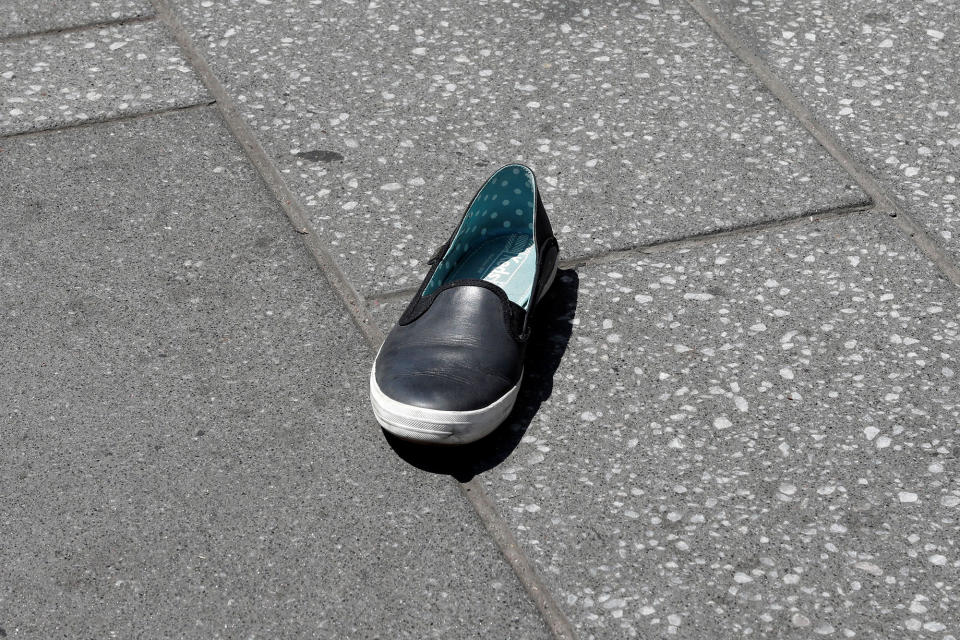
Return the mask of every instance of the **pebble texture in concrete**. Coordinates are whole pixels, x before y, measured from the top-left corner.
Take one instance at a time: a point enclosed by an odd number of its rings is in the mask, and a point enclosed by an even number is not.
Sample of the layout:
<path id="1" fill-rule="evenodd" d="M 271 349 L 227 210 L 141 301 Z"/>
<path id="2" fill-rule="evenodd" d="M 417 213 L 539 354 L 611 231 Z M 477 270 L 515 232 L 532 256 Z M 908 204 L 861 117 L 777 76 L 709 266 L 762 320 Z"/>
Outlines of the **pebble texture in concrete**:
<path id="1" fill-rule="evenodd" d="M 900 201 L 911 214 L 923 223 L 960 265 L 960 206 L 957 201 L 960 185 L 960 86 L 956 81 L 956 71 L 960 66 L 960 14 L 954 0 L 879 3 L 873 0 L 817 0 L 813 2 L 793 2 L 789 0 L 711 0 L 708 4 L 762 54 L 791 89 L 840 140 Z"/>
<path id="2" fill-rule="evenodd" d="M 576 303 L 555 314 L 572 324 L 572 334 L 546 400 L 526 431 L 509 435 L 519 444 L 506 461 L 481 477 L 583 638 L 900 637 L 955 637 L 960 611 L 960 482 L 957 475 L 960 430 L 960 311 L 955 289 L 881 214 L 816 224 L 579 270 Z"/>
<path id="3" fill-rule="evenodd" d="M 150 22 L 78 31 L 0 43 L 0 134 L 27 132 L 208 101 L 207 93 L 185 61 L 179 48 L 159 23 Z"/>
<path id="4" fill-rule="evenodd" d="M 279 0 L 269 4 L 193 2 L 178 3 L 177 10 L 218 77 L 223 80 L 248 121 L 313 215 L 313 220 L 354 284 L 365 294 L 419 283 L 426 260 L 447 236 L 481 182 L 501 163 L 523 160 L 537 171 L 566 257 L 758 222 L 863 201 L 864 195 L 682 1 L 509 4 L 488 2 L 312 4 Z"/>
<path id="5" fill-rule="evenodd" d="M 143 17 L 153 15 L 152 7 L 147 0 L 59 0 L 53 1 L 23 0 L 4 0 L 0 10 L 0 37 L 61 29 L 109 21 Z"/>
<path id="6" fill-rule="evenodd" d="M 542 622 L 470 507 L 447 478 L 422 473 L 397 459 L 373 424 L 365 397 L 370 353 L 289 224 L 213 110 L 204 109 L 9 139 L 0 153 L 0 279 L 0 313 L 6 333 L 0 344 L 0 487 L 0 597 L 5 638 L 97 637 L 545 638 Z"/>

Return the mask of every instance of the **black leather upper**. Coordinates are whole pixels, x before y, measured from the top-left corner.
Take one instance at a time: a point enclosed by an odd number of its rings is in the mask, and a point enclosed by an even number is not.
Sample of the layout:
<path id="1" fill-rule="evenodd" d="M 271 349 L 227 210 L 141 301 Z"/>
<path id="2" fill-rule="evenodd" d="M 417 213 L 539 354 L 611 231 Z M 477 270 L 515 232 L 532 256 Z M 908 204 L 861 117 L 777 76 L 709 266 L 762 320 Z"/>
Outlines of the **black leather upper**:
<path id="1" fill-rule="evenodd" d="M 508 306 L 512 304 L 496 292 L 495 286 L 467 281 L 439 290 L 426 310 L 411 323 L 395 325 L 380 350 L 375 369 L 376 381 L 382 392 L 394 400 L 427 409 L 469 411 L 489 406 L 517 384 L 521 376 L 525 342 L 516 335 L 515 311 Z"/>
<path id="2" fill-rule="evenodd" d="M 520 380 L 532 313 L 556 265 L 559 250 L 539 192 L 534 181 L 536 200 L 534 224 L 534 241 L 537 247 L 537 267 L 529 312 L 511 301 L 499 287 L 482 280 L 463 280 L 450 283 L 425 296 L 425 289 L 456 233 L 440 248 L 429 262 L 432 266 L 416 295 L 384 342 L 375 365 L 375 378 L 380 390 L 390 398 L 408 405 L 435 410 L 469 411 L 487 407 L 512 389 Z"/>

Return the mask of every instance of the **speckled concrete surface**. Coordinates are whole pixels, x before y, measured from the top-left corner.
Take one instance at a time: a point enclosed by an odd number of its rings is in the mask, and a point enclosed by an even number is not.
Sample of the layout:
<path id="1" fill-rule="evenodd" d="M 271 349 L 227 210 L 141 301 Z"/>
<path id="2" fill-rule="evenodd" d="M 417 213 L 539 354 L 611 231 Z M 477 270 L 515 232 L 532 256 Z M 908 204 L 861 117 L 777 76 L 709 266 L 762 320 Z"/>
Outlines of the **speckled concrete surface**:
<path id="1" fill-rule="evenodd" d="M 313 221 L 356 286 L 366 293 L 419 283 L 425 261 L 450 232 L 475 190 L 495 167 L 509 161 L 525 161 L 538 172 L 563 250 L 568 257 L 752 223 L 861 201 L 864 196 L 683 1 L 508 4 L 500 2 L 394 3 L 216 3 L 197 0 L 177 3 L 179 14 L 216 74 L 239 103 L 241 111 L 313 215 Z"/>
<path id="2" fill-rule="evenodd" d="M 8 139 L 0 143 L 0 362 L 0 637 L 272 637 L 545 638 L 544 623 L 470 506 L 442 474 L 480 480 L 581 638 L 960 638 L 960 482 L 956 463 L 960 432 L 960 303 L 956 291 L 881 211 L 673 247 L 561 271 L 539 314 L 516 410 L 501 430 L 474 446 L 438 451 L 383 438 L 370 413 L 366 388 L 372 353 L 214 109 L 199 109 Z M 418 285 L 424 260 L 447 235 L 476 187 L 501 162 L 522 160 L 536 168 L 566 258 L 862 202 L 865 197 L 683 1 L 536 4 L 176 0 L 177 14 L 306 209 L 352 283 L 365 293 Z M 955 14 L 944 0 L 905 4 L 812 0 L 799 9 L 777 0 L 711 0 L 855 154 L 956 254 L 955 172 L 957 159 Z M 203 102 L 209 98 L 165 27 L 153 22 L 0 42 L 0 133 L 28 132 Z M 1 32 L 145 9 L 124 1 L 33 6 L 16 0 L 0 10 Z M 368 302 L 375 322 L 387 329 L 401 312 L 406 295 Z"/>
<path id="3" fill-rule="evenodd" d="M 201 109 L 6 140 L 0 157 L 0 309 L 5 335 L 0 342 L 0 532 L 0 635 L 10 638 L 293 638 L 545 638 L 540 618 L 467 503 L 448 479 L 419 472 L 398 459 L 385 444 L 367 410 L 366 383 L 371 354 L 284 216 L 213 110 Z"/>
<path id="4" fill-rule="evenodd" d="M 583 638 L 900 637 L 955 638 L 960 613 L 960 481 L 956 472 L 960 437 L 960 307 L 956 291 L 881 214 L 795 228 L 579 270 L 577 303 L 558 315 L 573 324 L 568 346 L 552 381 L 552 391 L 504 462 L 481 477 Z"/>
<path id="5" fill-rule="evenodd" d="M 951 0 L 925 0 L 921 2 L 878 2 L 874 0 L 814 0 L 800 3 L 786 0 L 711 0 L 707 3 L 761 53 L 785 82 L 861 163 L 865 165 L 914 217 L 922 222 L 960 264 L 960 207 L 957 202 L 960 185 L 960 88 L 955 76 L 960 65 L 960 15 L 957 3 Z"/>
<path id="6" fill-rule="evenodd" d="M 40 32 L 92 24 L 108 21 L 144 17 L 153 15 L 153 9 L 148 0 L 58 0 L 54 1 L 22 0 L 4 0 L 0 9 L 0 37 Z"/>
<path id="7" fill-rule="evenodd" d="M 176 44 L 160 24 L 149 22 L 98 29 L 91 29 L 0 43 L 0 134 L 27 132 L 192 104 L 207 101 L 207 93 L 187 64 Z"/>

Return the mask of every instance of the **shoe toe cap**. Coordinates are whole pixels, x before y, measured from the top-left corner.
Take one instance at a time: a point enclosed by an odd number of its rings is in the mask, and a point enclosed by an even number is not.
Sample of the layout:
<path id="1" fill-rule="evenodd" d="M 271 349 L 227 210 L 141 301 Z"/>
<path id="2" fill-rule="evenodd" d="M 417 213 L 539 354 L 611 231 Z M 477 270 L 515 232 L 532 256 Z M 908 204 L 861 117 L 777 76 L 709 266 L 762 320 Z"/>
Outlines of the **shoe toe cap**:
<path id="1" fill-rule="evenodd" d="M 427 409 L 450 411 L 471 411 L 483 409 L 494 403 L 513 388 L 516 383 L 502 377 L 469 370 L 411 372 L 407 371 L 392 372 L 388 370 L 383 372 L 378 368 L 376 375 L 376 380 L 381 392 L 393 400 L 410 406 Z"/>

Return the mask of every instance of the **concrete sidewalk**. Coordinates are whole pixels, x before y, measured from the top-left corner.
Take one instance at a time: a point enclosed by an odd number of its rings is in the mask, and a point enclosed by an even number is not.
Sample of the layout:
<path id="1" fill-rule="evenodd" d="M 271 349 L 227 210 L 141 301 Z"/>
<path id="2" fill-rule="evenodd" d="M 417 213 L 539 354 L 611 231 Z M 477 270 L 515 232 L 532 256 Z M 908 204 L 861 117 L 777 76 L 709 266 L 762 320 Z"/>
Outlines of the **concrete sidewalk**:
<path id="1" fill-rule="evenodd" d="M 713 0 L 526 4 L 163 0 L 13 1 L 0 8 L 0 415 L 0 637 L 369 638 L 960 637 L 960 382 L 960 218 L 956 200 L 960 158 L 960 89 L 948 80 L 960 62 L 960 18 L 946 0 L 910 3 Z M 426 449 L 384 437 L 369 411 L 366 385 L 373 354 L 478 184 L 499 165 L 516 160 L 534 167 L 561 246 L 562 272 L 544 305 L 517 408 L 494 436 L 462 449 Z"/>

